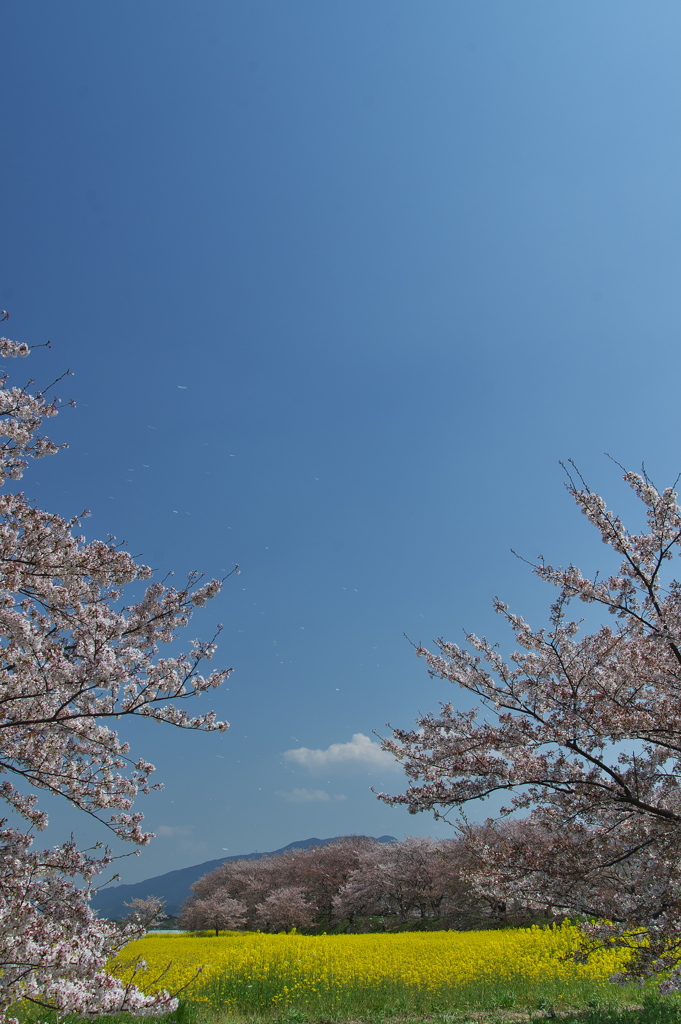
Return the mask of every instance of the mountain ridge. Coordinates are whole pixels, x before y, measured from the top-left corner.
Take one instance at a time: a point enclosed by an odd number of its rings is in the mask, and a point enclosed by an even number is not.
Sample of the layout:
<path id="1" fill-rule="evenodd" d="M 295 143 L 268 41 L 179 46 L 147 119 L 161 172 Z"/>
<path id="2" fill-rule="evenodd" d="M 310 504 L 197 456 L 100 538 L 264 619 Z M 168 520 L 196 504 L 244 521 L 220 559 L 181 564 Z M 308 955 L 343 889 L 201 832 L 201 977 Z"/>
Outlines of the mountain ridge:
<path id="1" fill-rule="evenodd" d="M 133 899 L 155 896 L 165 901 L 165 912 L 172 917 L 179 914 L 182 904 L 191 894 L 191 885 L 204 875 L 226 862 L 240 860 L 253 860 L 276 855 L 292 850 L 323 846 L 342 838 L 349 838 L 344 836 L 337 836 L 326 839 L 312 838 L 293 842 L 282 848 L 272 851 L 233 855 L 200 863 L 154 876 L 136 883 L 121 884 L 98 890 L 91 899 L 90 906 L 101 917 L 115 920 L 125 917 L 130 909 L 124 905 Z M 378 842 L 388 843 L 397 841 L 395 837 L 385 835 L 377 838 Z"/>

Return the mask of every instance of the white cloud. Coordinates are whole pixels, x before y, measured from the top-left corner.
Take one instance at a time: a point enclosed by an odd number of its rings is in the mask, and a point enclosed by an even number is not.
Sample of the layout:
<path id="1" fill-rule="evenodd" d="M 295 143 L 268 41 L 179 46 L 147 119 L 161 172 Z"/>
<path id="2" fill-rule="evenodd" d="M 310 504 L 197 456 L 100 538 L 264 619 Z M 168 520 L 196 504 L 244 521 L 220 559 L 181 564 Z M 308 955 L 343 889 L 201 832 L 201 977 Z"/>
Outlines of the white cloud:
<path id="1" fill-rule="evenodd" d="M 167 838 L 183 837 L 189 835 L 191 832 L 191 828 L 184 826 L 175 826 L 159 825 L 154 829 L 156 836 Z"/>
<path id="2" fill-rule="evenodd" d="M 355 733 L 350 742 L 332 744 L 326 749 L 297 748 L 286 751 L 283 756 L 289 761 L 313 771 L 318 770 L 327 770 L 337 767 L 369 768 L 385 770 L 401 770 L 398 762 L 387 752 L 382 750 L 380 744 L 361 733 Z"/>
<path id="3" fill-rule="evenodd" d="M 286 792 L 277 791 L 276 795 L 290 802 L 337 801 L 345 801 L 347 798 L 344 794 L 330 795 L 327 791 L 319 789 L 295 788 L 290 791 Z"/>

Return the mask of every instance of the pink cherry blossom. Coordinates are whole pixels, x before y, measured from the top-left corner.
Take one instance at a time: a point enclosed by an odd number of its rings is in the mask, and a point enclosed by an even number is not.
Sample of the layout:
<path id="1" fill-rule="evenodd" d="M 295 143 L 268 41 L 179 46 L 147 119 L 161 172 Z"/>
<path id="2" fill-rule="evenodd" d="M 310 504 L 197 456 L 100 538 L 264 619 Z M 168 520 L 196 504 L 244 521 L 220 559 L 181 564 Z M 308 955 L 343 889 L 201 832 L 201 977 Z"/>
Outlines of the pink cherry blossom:
<path id="1" fill-rule="evenodd" d="M 227 896 L 223 893 L 217 892 L 209 896 L 192 900 L 184 907 L 179 920 L 180 927 L 195 931 L 199 930 L 214 929 L 217 937 L 220 930 L 234 930 L 243 927 L 247 914 L 247 910 L 243 903 Z"/>
<path id="2" fill-rule="evenodd" d="M 375 917 L 379 917 L 383 928 L 432 926 L 436 922 L 443 927 L 470 927 L 532 922 L 537 916 L 518 903 L 501 909 L 499 902 L 478 894 L 468 879 L 471 857 L 467 844 L 457 838 L 438 841 L 412 837 L 400 842 L 383 842 L 363 836 L 349 836 L 315 847 L 291 850 L 257 859 L 239 859 L 227 861 L 192 884 L 193 894 L 184 904 L 180 923 L 193 929 L 218 927 L 223 905 L 237 905 L 242 922 L 219 926 L 277 931 L 293 927 L 323 929 L 342 926 L 352 931 L 376 927 Z"/>

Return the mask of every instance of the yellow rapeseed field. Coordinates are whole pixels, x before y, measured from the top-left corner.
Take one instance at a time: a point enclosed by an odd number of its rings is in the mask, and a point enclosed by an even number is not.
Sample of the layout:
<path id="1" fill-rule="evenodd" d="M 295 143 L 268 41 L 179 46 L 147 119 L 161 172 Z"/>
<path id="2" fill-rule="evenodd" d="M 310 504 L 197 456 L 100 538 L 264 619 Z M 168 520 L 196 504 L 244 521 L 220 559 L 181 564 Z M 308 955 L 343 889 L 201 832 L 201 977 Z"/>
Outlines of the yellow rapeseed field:
<path id="1" fill-rule="evenodd" d="M 176 991 L 189 983 L 183 994 L 189 999 L 204 1000 L 223 1006 L 249 1005 L 263 1008 L 296 1004 L 332 1003 L 339 1006 L 349 991 L 417 992 L 421 996 L 437 997 L 475 982 L 498 983 L 508 981 L 567 983 L 607 978 L 621 967 L 623 953 L 601 953 L 582 966 L 565 959 L 577 942 L 578 930 L 568 924 L 557 927 L 495 931 L 303 936 L 296 934 L 230 933 L 217 937 L 151 934 L 127 946 L 112 969 L 144 988 L 150 991 L 161 987 Z M 146 961 L 146 969 L 135 971 L 131 964 L 140 959 Z"/>

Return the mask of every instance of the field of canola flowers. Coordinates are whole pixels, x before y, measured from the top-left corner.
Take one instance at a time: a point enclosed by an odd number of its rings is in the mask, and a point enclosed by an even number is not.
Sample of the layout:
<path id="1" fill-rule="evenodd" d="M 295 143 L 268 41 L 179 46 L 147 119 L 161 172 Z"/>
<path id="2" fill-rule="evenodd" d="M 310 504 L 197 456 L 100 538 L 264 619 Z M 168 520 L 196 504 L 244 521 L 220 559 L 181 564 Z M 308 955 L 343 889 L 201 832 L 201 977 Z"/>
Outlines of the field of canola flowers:
<path id="1" fill-rule="evenodd" d="M 601 953 L 582 966 L 565 959 L 577 942 L 578 931 L 568 924 L 559 927 L 470 932 L 426 932 L 390 934 L 304 936 L 293 934 L 230 933 L 217 937 L 185 934 L 173 935 L 152 934 L 127 946 L 111 970 L 131 980 L 136 959 L 146 961 L 146 970 L 136 972 L 134 982 L 149 991 L 162 987 L 174 992 L 186 985 L 181 997 L 244 1013 L 293 1007 L 328 1012 L 362 1009 L 425 1011 L 448 1006 L 484 1002 L 490 991 L 506 993 L 507 1005 L 536 1005 L 547 998 L 592 997 L 597 990 L 615 988 L 606 981 L 622 964 L 623 953 Z"/>

